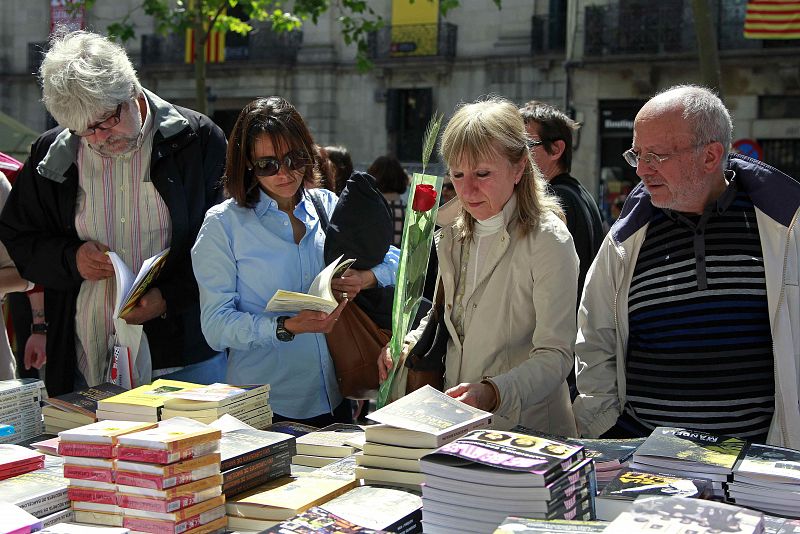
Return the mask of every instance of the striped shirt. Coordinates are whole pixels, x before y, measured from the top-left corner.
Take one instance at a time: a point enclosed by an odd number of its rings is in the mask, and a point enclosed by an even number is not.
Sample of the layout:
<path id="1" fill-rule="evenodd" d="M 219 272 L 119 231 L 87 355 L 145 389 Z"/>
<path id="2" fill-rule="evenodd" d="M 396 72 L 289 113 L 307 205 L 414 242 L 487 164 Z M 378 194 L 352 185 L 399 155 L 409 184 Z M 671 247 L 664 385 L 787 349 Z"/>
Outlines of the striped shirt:
<path id="1" fill-rule="evenodd" d="M 629 337 L 626 366 L 628 404 L 623 420 L 645 435 L 656 426 L 678 426 L 761 441 L 765 440 L 774 410 L 774 368 L 763 259 L 754 207 L 746 193 L 737 190 L 733 178 L 726 192 L 701 215 L 686 216 L 669 210 L 660 210 L 650 223 L 636 263 L 629 293 Z"/>
<path id="2" fill-rule="evenodd" d="M 81 240 L 94 240 L 106 245 L 119 256 L 136 274 L 144 261 L 169 246 L 171 235 L 171 219 L 167 208 L 149 177 L 151 155 L 154 132 L 152 121 L 152 111 L 148 110 L 139 147 L 131 153 L 111 158 L 102 156 L 89 147 L 85 139 L 81 142 L 78 152 L 79 187 L 74 225 Z M 84 280 L 79 291 L 76 313 L 76 349 L 78 368 L 89 386 L 103 382 L 107 355 L 113 344 L 113 316 L 115 296 L 115 278 L 108 279 L 96 281 Z"/>
<path id="3" fill-rule="evenodd" d="M 393 233 L 393 245 L 399 248 L 401 245 L 405 216 L 406 205 L 404 204 L 403 200 L 398 198 L 398 199 L 387 201 L 392 215 Z"/>

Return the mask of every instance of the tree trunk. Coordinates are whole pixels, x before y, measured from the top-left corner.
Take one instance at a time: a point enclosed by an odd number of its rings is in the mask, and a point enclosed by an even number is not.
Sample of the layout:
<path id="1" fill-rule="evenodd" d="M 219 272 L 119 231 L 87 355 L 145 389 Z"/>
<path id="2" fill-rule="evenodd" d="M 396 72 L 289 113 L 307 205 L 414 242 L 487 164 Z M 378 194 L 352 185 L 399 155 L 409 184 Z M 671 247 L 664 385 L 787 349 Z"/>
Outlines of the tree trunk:
<path id="1" fill-rule="evenodd" d="M 717 91 L 718 95 L 722 98 L 721 73 L 716 33 L 711 17 L 711 12 L 708 0 L 692 0 L 692 7 L 694 15 L 701 75 L 704 85 Z"/>
<path id="2" fill-rule="evenodd" d="M 199 113 L 207 114 L 206 73 L 205 45 L 208 38 L 208 33 L 205 27 L 201 1 L 194 2 L 196 10 L 193 35 L 194 47 L 195 80 L 196 98 L 195 108 Z"/>

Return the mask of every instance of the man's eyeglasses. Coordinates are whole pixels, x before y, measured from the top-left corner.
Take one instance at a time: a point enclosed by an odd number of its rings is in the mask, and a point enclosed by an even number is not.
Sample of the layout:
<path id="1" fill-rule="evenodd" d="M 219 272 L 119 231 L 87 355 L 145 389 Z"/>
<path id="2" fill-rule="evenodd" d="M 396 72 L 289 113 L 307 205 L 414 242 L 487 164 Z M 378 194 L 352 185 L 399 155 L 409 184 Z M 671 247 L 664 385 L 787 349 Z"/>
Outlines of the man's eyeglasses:
<path id="1" fill-rule="evenodd" d="M 686 151 L 705 145 L 705 143 L 700 143 L 681 149 L 669 154 L 658 154 L 651 152 L 647 152 L 642 155 L 636 153 L 633 148 L 626 150 L 622 155 L 625 160 L 631 167 L 636 168 L 641 160 L 642 161 L 649 166 L 654 167 L 660 165 L 669 158 Z"/>
<path id="2" fill-rule="evenodd" d="M 304 170 L 309 164 L 309 160 L 305 158 L 299 152 L 291 152 L 280 159 L 273 157 L 265 157 L 252 162 L 252 169 L 255 175 L 261 177 L 269 177 L 277 174 L 282 166 L 291 171 L 299 171 Z"/>
<path id="3" fill-rule="evenodd" d="M 534 147 L 540 146 L 544 144 L 544 140 L 528 140 L 527 143 L 528 148 L 531 149 L 536 148 Z"/>
<path id="4" fill-rule="evenodd" d="M 81 137 L 87 137 L 93 135 L 98 131 L 103 131 L 111 129 L 118 125 L 121 121 L 121 113 L 124 103 L 119 103 L 116 108 L 115 112 L 110 116 L 92 125 L 88 126 L 85 130 L 78 132 L 74 130 L 70 130 L 71 134 Z"/>

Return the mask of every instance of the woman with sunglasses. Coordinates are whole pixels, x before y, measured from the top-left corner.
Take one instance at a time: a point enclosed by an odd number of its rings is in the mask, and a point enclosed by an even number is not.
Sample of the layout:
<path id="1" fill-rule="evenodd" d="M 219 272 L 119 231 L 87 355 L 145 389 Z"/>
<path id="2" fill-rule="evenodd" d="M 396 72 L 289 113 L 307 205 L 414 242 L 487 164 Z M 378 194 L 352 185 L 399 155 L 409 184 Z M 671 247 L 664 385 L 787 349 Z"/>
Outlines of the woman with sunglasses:
<path id="1" fill-rule="evenodd" d="M 299 420 L 315 426 L 324 426 L 336 422 L 352 422 L 350 402 L 341 397 L 324 335 L 329 332 L 346 304 L 362 289 L 393 284 L 396 271 L 396 249 L 389 250 L 383 263 L 368 271 L 349 270 L 331 283 L 340 305 L 330 314 L 306 310 L 291 316 L 264 311 L 267 302 L 278 289 L 307 293 L 312 280 L 325 266 L 323 255 L 325 233 L 311 195 L 331 214 L 337 200 L 336 195 L 325 189 L 306 190 L 307 184 L 317 182 L 319 175 L 314 163 L 314 142 L 304 120 L 293 106 L 282 97 L 255 99 L 241 111 L 229 139 L 224 184 L 229 199 L 209 210 L 192 251 L 193 265 L 200 292 L 202 329 L 209 344 L 219 350 L 228 349 L 227 382 L 233 384 L 271 383 L 270 402 L 275 420 Z"/>

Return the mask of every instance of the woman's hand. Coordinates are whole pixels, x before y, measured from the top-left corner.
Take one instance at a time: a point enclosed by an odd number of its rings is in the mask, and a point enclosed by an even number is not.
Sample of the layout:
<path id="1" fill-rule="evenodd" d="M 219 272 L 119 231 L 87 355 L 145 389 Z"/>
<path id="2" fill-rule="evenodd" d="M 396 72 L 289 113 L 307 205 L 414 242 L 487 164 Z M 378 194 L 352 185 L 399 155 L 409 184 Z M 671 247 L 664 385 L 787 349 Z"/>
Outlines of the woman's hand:
<path id="1" fill-rule="evenodd" d="M 348 300 L 344 299 L 340 303 L 329 315 L 319 311 L 303 310 L 296 315 L 285 320 L 284 324 L 284 328 L 293 334 L 312 333 L 329 333 L 338 319 L 342 311 L 347 304 Z"/>
<path id="2" fill-rule="evenodd" d="M 394 364 L 391 356 L 389 350 L 389 345 L 387 344 L 382 348 L 379 356 L 377 362 L 378 366 L 378 370 L 379 382 L 382 383 L 388 378 L 388 375 Z"/>
<path id="3" fill-rule="evenodd" d="M 340 302 L 346 298 L 351 300 L 363 289 L 377 286 L 377 280 L 371 270 L 366 270 L 347 269 L 341 277 L 335 278 L 331 281 L 331 286 L 334 291 L 334 295 Z"/>
<path id="4" fill-rule="evenodd" d="M 491 411 L 495 409 L 498 401 L 494 388 L 491 385 L 483 383 L 462 383 L 445 391 L 445 394 L 469 405 L 485 411 Z"/>

